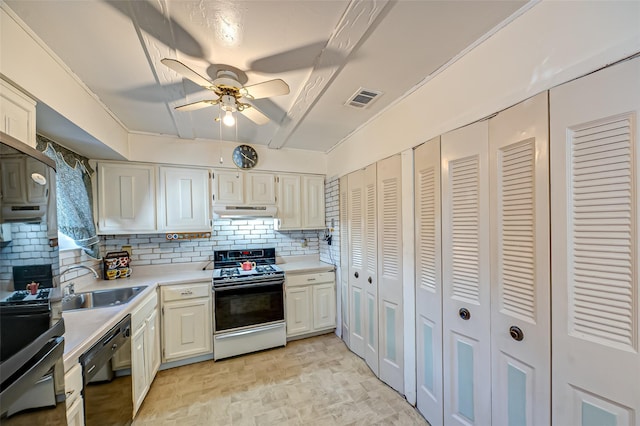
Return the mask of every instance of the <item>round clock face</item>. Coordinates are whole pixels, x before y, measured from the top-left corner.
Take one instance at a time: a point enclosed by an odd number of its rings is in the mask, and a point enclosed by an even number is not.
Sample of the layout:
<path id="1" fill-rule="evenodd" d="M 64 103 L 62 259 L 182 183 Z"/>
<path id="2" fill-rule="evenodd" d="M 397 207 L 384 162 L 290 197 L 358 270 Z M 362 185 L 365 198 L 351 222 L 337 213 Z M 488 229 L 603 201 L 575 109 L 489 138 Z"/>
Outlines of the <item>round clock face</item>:
<path id="1" fill-rule="evenodd" d="M 258 160 L 258 156 L 256 150 L 250 146 L 246 145 L 240 145 L 234 149 L 233 154 L 233 160 L 237 167 L 245 169 L 253 168 L 257 164 Z"/>

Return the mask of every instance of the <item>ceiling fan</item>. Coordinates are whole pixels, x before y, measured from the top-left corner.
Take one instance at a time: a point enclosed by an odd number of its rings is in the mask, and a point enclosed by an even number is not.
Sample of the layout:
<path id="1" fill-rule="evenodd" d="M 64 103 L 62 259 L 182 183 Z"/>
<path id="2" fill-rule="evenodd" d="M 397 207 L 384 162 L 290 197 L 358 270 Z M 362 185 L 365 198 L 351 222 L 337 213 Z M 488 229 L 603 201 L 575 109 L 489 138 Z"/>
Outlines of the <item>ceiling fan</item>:
<path id="1" fill-rule="evenodd" d="M 179 106 L 174 109 L 182 111 L 190 111 L 214 105 L 220 104 L 221 110 L 225 112 L 223 123 L 232 126 L 235 122 L 233 112 L 240 112 L 258 125 L 266 124 L 270 119 L 248 101 L 258 99 L 288 94 L 290 90 L 286 82 L 281 79 L 275 79 L 247 86 L 243 86 L 238 80 L 237 74 L 229 70 L 218 70 L 216 79 L 211 82 L 181 62 L 174 59 L 165 58 L 160 61 L 166 66 L 199 85 L 213 92 L 219 97 L 215 99 L 205 100 Z"/>

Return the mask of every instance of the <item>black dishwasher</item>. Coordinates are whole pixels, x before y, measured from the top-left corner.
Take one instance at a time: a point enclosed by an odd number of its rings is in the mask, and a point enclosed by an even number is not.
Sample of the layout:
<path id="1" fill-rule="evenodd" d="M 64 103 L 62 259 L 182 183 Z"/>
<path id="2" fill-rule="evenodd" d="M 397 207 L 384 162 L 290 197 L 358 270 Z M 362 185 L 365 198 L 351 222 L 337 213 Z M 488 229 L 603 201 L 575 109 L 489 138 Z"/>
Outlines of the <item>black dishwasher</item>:
<path id="1" fill-rule="evenodd" d="M 102 338 L 80 357 L 83 370 L 83 389 L 85 422 L 85 426 L 98 425 L 132 425 L 133 408 L 131 372 L 129 370 L 126 375 L 114 374 L 111 361 L 118 351 L 131 349 L 129 343 L 131 336 L 131 317 L 128 315 L 102 337 Z M 127 353 L 126 358 L 131 356 Z"/>

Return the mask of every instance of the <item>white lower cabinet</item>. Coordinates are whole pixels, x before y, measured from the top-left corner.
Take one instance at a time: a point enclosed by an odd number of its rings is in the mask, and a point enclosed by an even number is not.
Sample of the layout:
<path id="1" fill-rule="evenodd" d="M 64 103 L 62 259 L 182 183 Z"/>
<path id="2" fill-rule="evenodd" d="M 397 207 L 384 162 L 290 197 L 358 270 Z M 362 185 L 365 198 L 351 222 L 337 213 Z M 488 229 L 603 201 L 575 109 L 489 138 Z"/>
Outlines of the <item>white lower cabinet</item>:
<path id="1" fill-rule="evenodd" d="M 159 330 L 157 311 L 157 293 L 152 293 L 141 303 L 140 307 L 133 312 L 132 317 L 131 362 L 133 409 L 135 416 L 148 392 L 160 365 Z"/>
<path id="2" fill-rule="evenodd" d="M 212 353 L 212 328 L 211 283 L 208 281 L 166 286 L 161 287 L 162 303 L 162 362 L 169 362 L 205 354 Z"/>
<path id="3" fill-rule="evenodd" d="M 81 364 L 77 363 L 69 371 L 65 373 L 64 380 L 65 378 L 66 404 L 66 410 L 67 424 L 70 426 L 84 426 L 84 409 L 82 393 L 83 384 L 82 377 L 82 369 Z"/>
<path id="4" fill-rule="evenodd" d="M 336 324 L 335 272 L 316 273 L 295 275 L 287 275 L 285 284 L 286 292 L 286 309 L 287 337 L 299 337 L 309 334 L 334 329 Z"/>

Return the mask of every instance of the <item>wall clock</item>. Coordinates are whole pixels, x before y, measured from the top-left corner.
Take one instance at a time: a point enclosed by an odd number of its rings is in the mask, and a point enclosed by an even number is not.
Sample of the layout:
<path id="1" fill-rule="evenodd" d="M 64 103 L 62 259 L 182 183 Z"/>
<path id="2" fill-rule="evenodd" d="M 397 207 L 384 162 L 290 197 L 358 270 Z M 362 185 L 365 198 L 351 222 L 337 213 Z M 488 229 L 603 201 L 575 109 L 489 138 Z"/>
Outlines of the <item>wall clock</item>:
<path id="1" fill-rule="evenodd" d="M 248 169 L 252 168 L 257 165 L 258 159 L 258 155 L 255 149 L 248 145 L 239 145 L 234 149 L 232 158 L 236 166 L 243 169 Z"/>

